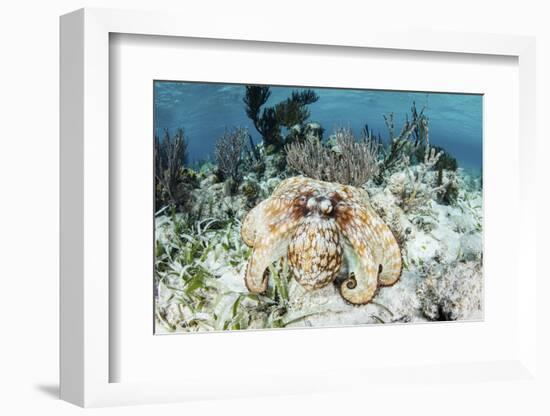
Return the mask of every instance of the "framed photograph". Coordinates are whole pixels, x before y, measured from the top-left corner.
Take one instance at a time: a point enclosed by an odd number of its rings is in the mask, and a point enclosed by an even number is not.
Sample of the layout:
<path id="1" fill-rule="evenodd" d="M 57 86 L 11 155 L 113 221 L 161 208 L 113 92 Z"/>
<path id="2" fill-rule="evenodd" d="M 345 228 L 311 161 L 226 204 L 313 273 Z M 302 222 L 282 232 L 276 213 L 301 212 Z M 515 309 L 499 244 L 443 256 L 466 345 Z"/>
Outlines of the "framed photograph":
<path id="1" fill-rule="evenodd" d="M 327 35 L 320 28 L 304 33 L 296 28 L 281 33 L 270 24 L 236 36 L 228 23 L 209 27 L 191 21 L 182 29 L 179 17 L 171 14 L 85 9 L 61 17 L 61 398 L 84 407 L 215 398 L 383 389 L 397 377 L 403 383 L 429 383 L 436 373 L 439 381 L 469 382 L 535 379 L 536 325 L 525 317 L 535 313 L 536 272 L 534 254 L 536 221 L 531 176 L 534 169 L 534 39 L 494 35 L 352 30 Z"/>

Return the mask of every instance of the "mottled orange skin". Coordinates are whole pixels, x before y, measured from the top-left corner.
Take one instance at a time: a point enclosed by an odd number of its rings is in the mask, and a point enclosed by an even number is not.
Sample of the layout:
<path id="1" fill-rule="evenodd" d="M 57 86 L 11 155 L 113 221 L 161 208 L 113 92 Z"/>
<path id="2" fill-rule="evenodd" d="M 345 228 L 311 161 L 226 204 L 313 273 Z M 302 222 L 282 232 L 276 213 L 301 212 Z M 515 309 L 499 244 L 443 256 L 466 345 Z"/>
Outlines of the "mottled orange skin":
<path id="1" fill-rule="evenodd" d="M 321 288 L 332 282 L 338 274 L 343 260 L 343 251 L 340 241 L 340 234 L 334 219 L 327 219 L 320 221 L 314 217 L 305 217 L 292 236 L 288 249 L 288 258 L 295 278 L 302 286 L 309 290 Z"/>
<path id="2" fill-rule="evenodd" d="M 254 249 L 246 270 L 245 283 L 249 291 L 261 294 L 267 290 L 269 274 L 269 264 L 286 255 L 295 278 L 307 290 L 319 289 L 333 282 L 338 275 L 343 263 L 347 261 L 348 275 L 339 285 L 340 293 L 346 301 L 358 305 L 368 303 L 374 296 L 379 286 L 393 285 L 400 277 L 402 265 L 400 249 L 391 231 L 371 207 L 367 192 L 359 188 L 315 180 L 299 176 L 284 180 L 275 190 L 271 196 L 252 209 L 244 219 L 241 230 L 243 241 Z"/>

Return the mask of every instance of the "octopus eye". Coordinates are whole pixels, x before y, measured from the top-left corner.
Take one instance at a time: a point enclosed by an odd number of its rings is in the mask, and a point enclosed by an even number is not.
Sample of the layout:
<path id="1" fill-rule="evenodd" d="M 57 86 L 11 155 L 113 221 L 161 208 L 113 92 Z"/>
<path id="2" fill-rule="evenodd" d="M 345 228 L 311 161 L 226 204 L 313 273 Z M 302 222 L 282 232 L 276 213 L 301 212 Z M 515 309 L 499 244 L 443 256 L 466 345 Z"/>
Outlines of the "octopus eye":
<path id="1" fill-rule="evenodd" d="M 301 206 L 302 205 L 306 204 L 307 200 L 306 196 L 303 195 L 299 197 L 298 202 Z"/>

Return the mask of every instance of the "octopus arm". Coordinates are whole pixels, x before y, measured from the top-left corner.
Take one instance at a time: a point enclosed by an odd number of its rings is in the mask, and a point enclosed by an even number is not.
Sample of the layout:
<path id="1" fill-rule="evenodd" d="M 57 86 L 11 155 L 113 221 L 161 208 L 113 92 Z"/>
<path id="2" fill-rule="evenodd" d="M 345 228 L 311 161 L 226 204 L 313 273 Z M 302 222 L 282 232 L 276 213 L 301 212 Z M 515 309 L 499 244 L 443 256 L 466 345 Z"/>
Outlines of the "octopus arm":
<path id="1" fill-rule="evenodd" d="M 246 245 L 253 248 L 256 235 L 257 231 L 265 214 L 265 208 L 268 203 L 268 200 L 264 200 L 259 204 L 248 212 L 243 221 L 241 225 L 241 236 Z"/>
<path id="2" fill-rule="evenodd" d="M 336 220 L 344 237 L 350 246 L 345 251 L 349 267 L 349 277 L 341 283 L 340 292 L 345 299 L 354 304 L 364 304 L 369 302 L 375 294 L 378 282 L 384 285 L 395 283 L 399 277 L 401 269 L 401 258 L 399 248 L 389 229 L 371 208 L 357 203 L 343 204 L 337 208 Z"/>
<path id="3" fill-rule="evenodd" d="M 355 236 L 350 236 L 346 238 L 349 245 L 344 246 L 344 253 L 348 266 L 348 276 L 340 285 L 340 292 L 343 298 L 352 304 L 359 305 L 367 304 L 375 296 L 378 285 L 378 268 L 374 260 L 372 252 L 362 239 Z"/>
<path id="4" fill-rule="evenodd" d="M 254 248 L 256 239 L 259 236 L 265 238 L 265 236 L 271 233 L 273 229 L 277 228 L 278 219 L 290 220 L 292 200 L 280 197 L 271 197 L 261 202 L 247 213 L 241 225 L 241 236 L 246 245 Z"/>
<path id="5" fill-rule="evenodd" d="M 396 283 L 401 276 L 402 268 L 402 258 L 400 248 L 395 237 L 390 229 L 374 211 L 372 208 L 367 209 L 367 214 L 370 218 L 371 227 L 374 231 L 380 250 L 380 265 L 382 266 L 378 277 L 379 283 L 384 286 L 390 286 Z"/>
<path id="6" fill-rule="evenodd" d="M 246 287 L 250 292 L 259 294 L 263 293 L 267 290 L 269 278 L 269 266 L 285 254 L 288 246 L 288 239 L 282 238 L 277 238 L 274 236 L 257 244 L 254 248 L 246 269 L 245 282 Z"/>
<path id="7" fill-rule="evenodd" d="M 269 198 L 251 211 L 244 220 L 241 231 L 243 238 L 248 245 L 252 246 L 253 250 L 246 269 L 245 284 L 249 291 L 255 293 L 263 293 L 267 290 L 269 275 L 269 265 L 285 255 L 292 235 L 299 223 L 300 218 L 292 215 L 292 201 L 284 198 Z"/>

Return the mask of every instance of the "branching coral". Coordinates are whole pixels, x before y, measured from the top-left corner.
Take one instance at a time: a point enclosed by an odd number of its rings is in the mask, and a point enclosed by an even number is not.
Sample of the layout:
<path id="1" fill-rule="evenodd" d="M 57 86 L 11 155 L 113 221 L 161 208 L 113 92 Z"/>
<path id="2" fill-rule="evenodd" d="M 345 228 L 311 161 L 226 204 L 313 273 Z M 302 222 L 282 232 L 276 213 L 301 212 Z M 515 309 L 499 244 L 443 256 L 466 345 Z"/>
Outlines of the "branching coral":
<path id="1" fill-rule="evenodd" d="M 436 165 L 442 153 L 436 153 L 435 148 L 426 147 L 426 149 L 423 163 L 421 163 L 415 171 L 408 169 L 406 171 L 409 178 L 410 187 L 403 196 L 402 201 L 402 208 L 406 211 L 412 210 L 415 207 L 420 204 L 425 206 L 425 199 L 430 199 L 431 197 L 430 193 L 436 194 L 438 191 L 438 187 L 434 188 L 428 193 L 423 187 L 427 173 Z"/>
<path id="2" fill-rule="evenodd" d="M 176 134 L 172 137 L 166 129 L 162 141 L 156 135 L 154 141 L 155 167 L 156 205 L 158 209 L 162 205 L 171 204 L 177 206 L 181 204 L 188 190 L 185 184 L 186 172 L 184 169 L 184 164 L 187 159 L 187 142 L 182 128 L 177 130 Z"/>
<path id="3" fill-rule="evenodd" d="M 458 194 L 458 186 L 455 172 L 458 167 L 456 159 L 446 153 L 442 148 L 430 145 L 429 136 L 429 122 L 422 109 L 419 113 L 414 102 L 410 114 L 410 121 L 407 117 L 398 136 L 394 137 L 395 130 L 393 113 L 383 116 L 391 139 L 389 147 L 384 153 L 376 181 L 380 184 L 386 180 L 391 191 L 400 198 L 400 207 L 405 211 L 421 210 L 427 207 L 429 201 L 433 198 L 445 204 L 451 204 L 456 201 Z M 433 170 L 437 170 L 437 175 L 435 181 L 427 173 Z M 364 131 L 371 137 L 373 137 L 367 126 Z"/>
<path id="4" fill-rule="evenodd" d="M 326 172 L 326 164 L 329 163 L 330 153 L 330 149 L 323 146 L 322 142 L 314 138 L 310 138 L 303 142 L 296 142 L 286 146 L 286 158 L 288 166 L 292 169 L 306 176 L 314 179 L 330 181 Z"/>
<path id="5" fill-rule="evenodd" d="M 245 128 L 236 128 L 230 131 L 225 131 L 224 135 L 219 138 L 215 146 L 215 156 L 219 169 L 225 180 L 230 180 L 233 184 L 232 189 L 239 183 L 242 178 L 242 174 L 239 168 L 243 150 L 248 133 Z"/>
<path id="6" fill-rule="evenodd" d="M 247 116 L 251 119 L 256 129 L 260 134 L 266 144 L 277 143 L 280 139 L 280 129 L 276 122 L 275 111 L 273 108 L 264 108 L 262 113 L 262 106 L 265 105 L 271 94 L 270 88 L 265 86 L 257 86 L 251 85 L 245 87 L 245 95 L 243 99 Z"/>
<path id="7" fill-rule="evenodd" d="M 406 212 L 420 212 L 429 210 L 431 200 L 436 200 L 444 204 L 451 204 L 457 201 L 458 193 L 458 185 L 456 172 L 450 171 L 445 171 L 445 175 L 441 177 L 433 172 L 443 153 L 431 147 L 426 147 L 423 162 L 411 167 L 407 157 L 403 163 L 402 170 L 388 178 L 388 188 L 392 193 L 398 197 L 398 205 Z"/>
<path id="8" fill-rule="evenodd" d="M 258 175 L 263 173 L 265 170 L 265 161 L 257 145 L 255 145 L 250 134 L 246 134 L 248 135 L 248 146 L 245 146 L 242 157 L 241 164 L 242 168 L 244 172 L 252 172 Z"/>
<path id="9" fill-rule="evenodd" d="M 257 130 L 261 133 L 259 127 L 256 123 L 260 118 L 260 112 L 261 108 L 267 101 L 271 95 L 270 88 L 266 86 L 252 86 L 246 86 L 245 96 L 243 99 L 245 106 L 245 110 L 249 118 L 253 121 L 255 126 Z"/>
<path id="10" fill-rule="evenodd" d="M 428 118 L 424 114 L 424 108 L 419 113 L 414 102 L 411 108 L 411 121 L 406 120 L 406 124 L 413 125 L 417 127 L 412 131 L 412 137 L 414 141 L 414 146 L 417 147 L 423 145 L 427 145 L 428 141 Z"/>
<path id="11" fill-rule="evenodd" d="M 411 120 L 407 117 L 398 136 L 395 136 L 394 116 L 393 112 L 384 116 L 384 120 L 387 127 L 390 140 L 389 148 L 384 154 L 383 160 L 381 164 L 377 181 L 382 182 L 384 176 L 392 172 L 401 167 L 405 163 L 407 163 L 411 160 L 406 160 L 414 150 L 420 147 L 424 148 L 429 145 L 428 136 L 429 138 L 428 121 L 422 110 L 419 113 L 414 102 L 411 108 Z"/>
<path id="12" fill-rule="evenodd" d="M 451 205 L 457 202 L 458 198 L 459 190 L 459 185 L 457 175 L 455 171 L 448 171 L 444 172 L 441 168 L 437 175 L 437 182 L 436 182 L 438 191 L 437 192 L 439 201 L 446 205 Z"/>
<path id="13" fill-rule="evenodd" d="M 317 101 L 318 97 L 313 90 L 308 89 L 300 91 L 293 91 L 290 97 L 272 107 L 262 108 L 265 105 L 271 94 L 269 87 L 268 86 L 246 86 L 245 95 L 243 99 L 247 116 L 251 119 L 256 129 L 261 135 L 265 145 L 272 145 L 277 150 L 285 143 L 280 130 L 284 127 L 288 129 L 296 125 L 303 125 L 308 118 L 310 114 L 307 106 Z"/>
<path id="14" fill-rule="evenodd" d="M 458 168 L 458 164 L 457 160 L 441 147 L 432 145 L 431 148 L 436 150 L 437 153 L 443 153 L 439 159 L 434 167 L 436 171 L 440 172 L 444 170 L 452 171 L 456 171 Z M 415 159 L 420 162 L 424 159 L 425 151 L 425 146 L 418 146 L 415 151 L 414 154 Z"/>
<path id="15" fill-rule="evenodd" d="M 310 114 L 307 106 L 317 101 L 319 97 L 311 90 L 305 90 L 301 91 L 293 91 L 291 97 L 280 103 L 275 106 L 275 112 L 276 118 L 280 125 L 289 128 L 293 127 L 295 125 L 301 125 L 309 118 Z"/>
<path id="16" fill-rule="evenodd" d="M 388 180 L 388 187 L 391 192 L 398 197 L 398 205 L 406 212 L 421 211 L 429 207 L 429 202 L 437 197 L 447 186 L 447 182 L 440 186 L 436 186 L 430 179 L 428 174 L 436 164 L 442 153 L 436 153 L 435 149 L 427 147 L 425 154 L 424 161 L 418 165 L 410 166 L 409 159 L 405 158 L 403 162 L 403 171 L 392 175 Z"/>
<path id="17" fill-rule="evenodd" d="M 334 135 L 336 146 L 333 150 L 326 146 L 320 141 L 314 138 L 310 138 L 303 142 L 296 142 L 286 146 L 287 160 L 288 165 L 297 172 L 314 179 L 356 186 L 362 185 L 378 173 L 377 155 L 378 151 L 378 142 L 368 139 L 357 142 L 350 128 L 342 128 L 337 130 Z"/>
<path id="18" fill-rule="evenodd" d="M 363 184 L 378 173 L 378 165 L 377 161 L 378 153 L 378 143 L 373 140 L 364 140 L 357 142 L 350 128 L 343 128 L 336 131 L 335 135 L 338 155 L 335 163 L 329 166 L 332 170 L 331 175 L 334 177 L 336 182 L 358 186 Z"/>

